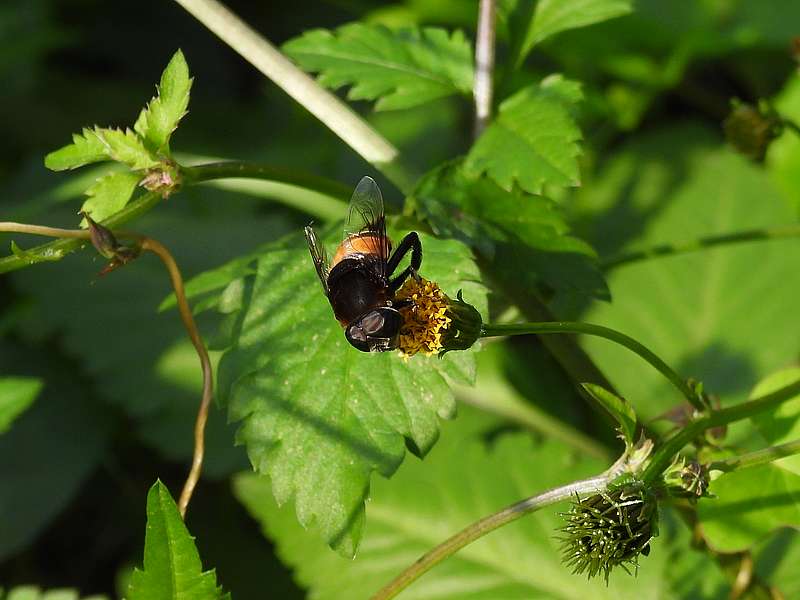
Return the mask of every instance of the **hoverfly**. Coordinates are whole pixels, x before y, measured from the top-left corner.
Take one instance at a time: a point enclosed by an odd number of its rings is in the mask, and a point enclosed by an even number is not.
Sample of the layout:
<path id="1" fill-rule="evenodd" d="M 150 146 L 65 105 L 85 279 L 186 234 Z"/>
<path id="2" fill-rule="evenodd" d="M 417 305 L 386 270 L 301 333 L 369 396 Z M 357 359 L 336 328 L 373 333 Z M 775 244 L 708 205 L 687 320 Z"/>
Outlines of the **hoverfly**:
<path id="1" fill-rule="evenodd" d="M 417 274 L 422 262 L 422 247 L 417 232 L 409 232 L 392 255 L 392 243 L 387 236 L 382 195 L 375 181 L 369 177 L 363 177 L 353 192 L 345 225 L 343 239 L 329 264 L 325 249 L 310 225 L 305 228 L 305 234 L 313 261 L 324 291 L 332 307 L 336 318 L 344 328 L 345 336 L 349 343 L 359 350 L 366 352 L 382 352 L 397 348 L 399 333 L 404 320 L 398 309 L 411 301 L 396 302 L 394 295 L 409 276 Z M 410 264 L 397 275 L 393 276 L 401 261 L 410 251 L 411 257 Z"/>

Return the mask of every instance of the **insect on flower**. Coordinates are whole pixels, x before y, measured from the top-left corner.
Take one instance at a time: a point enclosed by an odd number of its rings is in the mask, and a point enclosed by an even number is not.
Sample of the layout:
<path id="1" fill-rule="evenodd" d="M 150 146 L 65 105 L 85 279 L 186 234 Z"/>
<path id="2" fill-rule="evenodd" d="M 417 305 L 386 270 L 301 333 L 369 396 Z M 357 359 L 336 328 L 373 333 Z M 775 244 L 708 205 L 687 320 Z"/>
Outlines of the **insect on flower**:
<path id="1" fill-rule="evenodd" d="M 312 227 L 305 227 L 305 233 L 311 255 L 324 291 L 333 309 L 334 315 L 344 328 L 345 336 L 349 343 L 359 350 L 366 352 L 383 352 L 398 348 L 403 317 L 399 309 L 410 304 L 413 300 L 396 300 L 395 294 L 405 281 L 420 269 L 422 258 L 422 248 L 417 232 L 406 234 L 393 254 L 391 242 L 386 233 L 384 206 L 380 190 L 372 178 L 364 176 L 356 187 L 351 198 L 348 216 L 345 223 L 343 239 L 330 262 Z M 393 277 L 401 261 L 410 251 L 411 255 L 410 265 Z"/>

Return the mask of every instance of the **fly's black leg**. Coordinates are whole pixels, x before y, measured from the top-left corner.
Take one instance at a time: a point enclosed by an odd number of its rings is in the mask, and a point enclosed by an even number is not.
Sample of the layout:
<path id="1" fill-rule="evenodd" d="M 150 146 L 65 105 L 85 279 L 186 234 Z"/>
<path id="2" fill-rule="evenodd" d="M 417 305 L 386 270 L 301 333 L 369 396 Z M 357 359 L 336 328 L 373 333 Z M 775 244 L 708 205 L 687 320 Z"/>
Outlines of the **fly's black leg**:
<path id="1" fill-rule="evenodd" d="M 413 272 L 416 277 L 416 273 L 421 266 L 422 258 L 422 248 L 417 232 L 409 232 L 403 239 L 397 247 L 394 253 L 389 259 L 387 263 L 387 276 L 391 276 L 398 266 L 401 261 L 410 250 L 411 254 L 411 264 L 407 267 L 398 275 L 390 280 L 388 287 L 393 294 Z"/>

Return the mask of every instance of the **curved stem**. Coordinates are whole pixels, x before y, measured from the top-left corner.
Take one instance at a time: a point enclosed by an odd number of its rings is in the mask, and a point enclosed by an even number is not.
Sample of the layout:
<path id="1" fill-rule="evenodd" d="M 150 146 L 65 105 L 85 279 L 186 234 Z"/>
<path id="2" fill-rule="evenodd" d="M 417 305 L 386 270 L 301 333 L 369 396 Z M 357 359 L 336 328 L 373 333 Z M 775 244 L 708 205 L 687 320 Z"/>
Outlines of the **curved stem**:
<path id="1" fill-rule="evenodd" d="M 80 248 L 89 237 L 88 231 L 45 228 L 38 232 L 16 228 L 11 228 L 7 226 L 22 226 L 22 224 L 14 223 L 3 223 L 7 228 L 0 231 L 11 231 L 21 233 L 35 233 L 42 235 L 63 238 L 56 241 L 31 248 L 28 252 L 39 254 L 46 254 L 59 252 L 65 254 L 70 253 Z M 161 200 L 161 195 L 153 192 L 148 192 L 132 202 L 123 209 L 104 221 L 102 225 L 108 228 L 114 228 L 135 218 L 147 212 Z M 30 262 L 15 256 L 0 257 L 0 274 L 29 266 Z M 45 233 L 44 229 L 49 229 L 55 233 Z"/>
<path id="2" fill-rule="evenodd" d="M 315 194 L 304 194 L 303 203 L 286 201 L 286 196 L 280 198 L 289 205 L 326 220 L 335 220 L 343 217 L 352 189 L 334 180 L 288 169 L 251 163 L 234 161 L 220 161 L 188 167 L 181 166 L 180 171 L 185 183 L 191 184 L 226 179 L 254 179 L 280 185 L 285 185 L 309 190 Z"/>
<path id="3" fill-rule="evenodd" d="M 609 270 L 619 266 L 648 259 L 694 252 L 715 246 L 756 241 L 800 237 L 800 224 L 766 229 L 757 229 L 719 235 L 703 237 L 692 241 L 658 245 L 640 250 L 620 254 L 600 261 L 600 265 L 603 270 Z"/>
<path id="4" fill-rule="evenodd" d="M 752 452 L 742 455 L 710 463 L 709 470 L 716 470 L 728 472 L 769 463 L 784 457 L 793 455 L 800 454 L 800 439 Z"/>
<path id="5" fill-rule="evenodd" d="M 183 279 L 179 268 L 173 257 L 166 247 L 156 240 L 146 237 L 140 239 L 140 246 L 143 251 L 149 251 L 157 255 L 161 260 L 168 272 L 174 291 L 182 321 L 200 360 L 203 378 L 202 396 L 196 419 L 194 431 L 194 447 L 192 465 L 181 493 L 178 504 L 181 516 L 185 518 L 187 508 L 201 473 L 204 456 L 204 434 L 213 393 L 213 378 L 212 369 L 208 353 L 195 322 L 185 294 Z"/>
<path id="6" fill-rule="evenodd" d="M 543 334 L 585 334 L 607 339 L 623 346 L 634 352 L 649 363 L 667 378 L 681 393 L 694 408 L 703 412 L 706 408 L 684 379 L 680 377 L 677 373 L 662 360 L 645 346 L 627 335 L 615 330 L 603 326 L 586 323 L 557 321 L 555 322 L 538 322 L 515 324 L 485 324 L 482 333 L 483 337 L 506 335 Z"/>
<path id="7" fill-rule="evenodd" d="M 374 595 L 369 600 L 388 600 L 394 597 L 429 570 L 470 543 L 513 521 L 554 503 L 571 498 L 578 494 L 591 494 L 603 489 L 619 474 L 618 463 L 601 475 L 554 488 L 511 505 L 468 526 L 420 558 Z"/>
<path id="8" fill-rule="evenodd" d="M 686 445 L 690 443 L 708 429 L 725 425 L 737 421 L 742 420 L 772 409 L 800 394 L 800 380 L 769 394 L 729 407 L 713 411 L 697 418 L 688 424 L 663 443 L 653 454 L 649 464 L 642 475 L 642 481 L 647 482 L 652 482 L 658 479 L 677 453 Z"/>
<path id="9" fill-rule="evenodd" d="M 495 0 L 480 0 L 476 38 L 475 59 L 476 64 L 473 91 L 475 110 L 474 138 L 478 138 L 490 120 L 493 100 L 493 75 L 495 60 L 495 28 L 496 13 Z"/>
<path id="10" fill-rule="evenodd" d="M 296 66 L 266 39 L 250 27 L 226 7 L 215 0 L 175 0 L 185 9 L 216 35 L 310 112 L 368 162 L 380 170 L 405 193 L 409 193 L 416 178 L 400 160 L 399 151 L 354 111 L 337 97 L 323 88 Z"/>

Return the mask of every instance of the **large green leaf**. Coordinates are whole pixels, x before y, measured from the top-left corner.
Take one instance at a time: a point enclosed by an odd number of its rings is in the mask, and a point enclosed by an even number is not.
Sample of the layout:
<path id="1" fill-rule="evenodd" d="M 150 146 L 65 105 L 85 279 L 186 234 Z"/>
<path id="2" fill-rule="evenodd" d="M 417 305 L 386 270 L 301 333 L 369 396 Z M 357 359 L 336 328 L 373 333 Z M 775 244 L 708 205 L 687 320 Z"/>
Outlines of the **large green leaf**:
<path id="1" fill-rule="evenodd" d="M 787 130 L 782 136 L 771 144 L 767 156 L 767 167 L 778 187 L 783 192 L 787 202 L 794 208 L 796 212 L 800 212 L 800 137 L 795 132 Z M 775 101 L 775 106 L 781 115 L 796 122 L 800 122 L 800 78 L 796 73 L 792 73 L 785 87 Z"/>
<path id="2" fill-rule="evenodd" d="M 132 197 L 142 176 L 131 172 L 115 172 L 103 176 L 87 189 L 86 193 L 88 197 L 81 209 L 88 213 L 96 221 L 102 221 L 124 208 Z"/>
<path id="3" fill-rule="evenodd" d="M 581 133 L 570 112 L 571 106 L 582 98 L 579 84 L 566 80 L 559 76 L 550 76 L 537 85 L 526 87 L 503 102 L 500 107 L 498 116 L 484 132 L 469 152 L 464 167 L 469 176 L 477 177 L 485 172 L 503 188 L 511 191 L 515 185 L 532 194 L 541 193 L 544 185 L 563 186 L 576 186 L 581 183 L 577 160 L 580 153 L 578 142 L 581 138 Z"/>
<path id="4" fill-rule="evenodd" d="M 784 598 L 791 598 L 800 597 L 800 570 L 796 569 L 800 561 L 800 531 L 789 529 L 782 529 L 764 542 L 757 545 L 754 551 L 754 573 L 777 588 L 782 593 Z"/>
<path id="5" fill-rule="evenodd" d="M 582 27 L 603 21 L 629 13 L 632 9 L 632 0 L 499 0 L 498 11 L 500 19 L 505 22 L 510 34 L 512 63 L 515 66 L 519 65 L 535 45 L 556 34 L 563 31 Z"/>
<path id="6" fill-rule="evenodd" d="M 614 300 L 611 304 L 596 303 L 582 316 L 585 320 L 616 328 L 642 342 L 683 375 L 701 378 L 708 392 L 720 394 L 724 404 L 743 399 L 756 382 L 779 365 L 797 358 L 800 341 L 787 325 L 794 322 L 800 283 L 793 268 L 800 260 L 800 246 L 795 239 L 712 248 L 695 253 L 640 262 L 616 268 L 607 276 Z M 632 144 L 604 166 L 594 184 L 579 197 L 589 239 L 594 241 L 600 252 L 610 254 L 660 243 L 689 241 L 701 236 L 785 224 L 793 217 L 762 171 L 720 145 L 708 146 L 709 137 L 701 131 L 685 127 L 648 136 Z M 682 400 L 661 375 L 628 351 L 602 340 L 585 338 L 584 344 L 591 356 L 643 418 L 650 418 L 676 405 Z"/>
<path id="7" fill-rule="evenodd" d="M 348 96 L 352 100 L 377 100 L 376 110 L 407 108 L 449 95 L 471 93 L 473 73 L 471 48 L 469 43 L 460 31 L 451 34 L 444 30 L 435 28 L 391 30 L 383 26 L 351 23 L 332 32 L 325 30 L 312 30 L 286 43 L 283 50 L 306 70 L 320 73 L 319 82 L 326 87 L 337 88 L 346 85 L 352 86 Z"/>
<path id="8" fill-rule="evenodd" d="M 472 246 L 491 262 L 493 274 L 500 280 L 513 283 L 528 294 L 538 286 L 570 296 L 607 298 L 607 289 L 594 264 L 595 251 L 585 242 L 571 235 L 560 208 L 552 201 L 542 196 L 531 196 L 515 191 L 504 190 L 487 178 L 472 179 L 464 174 L 461 161 L 454 161 L 433 170 L 423 178 L 414 192 L 413 204 L 421 216 L 427 220 L 438 234 L 459 239 Z"/>
<path id="9" fill-rule="evenodd" d="M 6 432 L 16 418 L 20 416 L 35 400 L 42 388 L 43 383 L 39 379 L 27 377 L 5 377 L 0 377 L 0 434 Z"/>
<path id="10" fill-rule="evenodd" d="M 554 442 L 535 444 L 524 434 L 503 435 L 489 450 L 474 434 L 464 435 L 466 428 L 476 432 L 492 423 L 483 413 L 472 416 L 466 410 L 456 423 L 447 423 L 442 440 L 425 461 L 405 464 L 391 481 L 376 481 L 368 510 L 369 518 L 361 551 L 354 561 L 333 554 L 291 518 L 288 507 L 277 508 L 268 481 L 252 475 L 242 475 L 234 480 L 235 493 L 276 543 L 280 558 L 295 569 L 295 576 L 315 600 L 366 599 L 429 550 L 470 523 L 513 502 L 554 486 L 601 471 L 606 465 L 574 455 Z M 688 531 L 676 529 L 667 519 L 660 537 L 653 541 L 651 555 L 643 559 L 636 579 L 621 570 L 612 573 L 609 584 L 573 575 L 561 563 L 556 528 L 562 523 L 557 513 L 564 505 L 538 511 L 494 532 L 456 553 L 413 584 L 398 597 L 419 600 L 597 599 L 644 598 L 713 598 L 722 585 L 718 570 L 706 555 L 687 549 Z"/>
<path id="11" fill-rule="evenodd" d="M 155 153 L 169 152 L 169 141 L 179 122 L 187 112 L 191 87 L 193 79 L 189 77 L 188 66 L 180 49 L 173 56 L 162 74 L 157 94 L 141 112 L 134 126 L 135 131 L 140 135 L 149 149 Z"/>
<path id="12" fill-rule="evenodd" d="M 720 552 L 737 552 L 747 550 L 777 528 L 787 526 L 800 528 L 800 475 L 774 463 L 726 473 L 711 483 L 709 491 L 714 497 L 701 499 L 698 504 L 698 517 L 704 537 L 711 547 Z"/>
<path id="13" fill-rule="evenodd" d="M 797 396 L 782 404 L 774 410 L 756 415 L 752 420 L 768 445 L 778 445 L 800 439 L 800 393 Z M 800 379 L 800 368 L 794 367 L 773 374 L 762 381 L 753 389 L 752 396 L 757 397 L 773 392 Z M 776 464 L 800 476 L 800 455 L 793 455 L 779 460 Z"/>
<path id="14" fill-rule="evenodd" d="M 230 600 L 230 596 L 222 591 L 217 585 L 214 571 L 203 572 L 199 554 L 189 533 L 168 490 L 161 482 L 157 481 L 150 489 L 147 499 L 147 523 L 144 552 L 144 569 L 133 571 L 127 593 L 127 600 Z"/>
<path id="15" fill-rule="evenodd" d="M 439 419 L 453 416 L 455 404 L 444 375 L 464 382 L 473 376 L 474 360 L 470 352 L 451 352 L 442 359 L 418 355 L 406 361 L 395 353 L 364 354 L 349 346 L 323 294 L 305 244 L 298 235 L 290 246 L 265 253 L 257 263 L 257 274 L 247 286 L 241 311 L 235 314 L 237 325 L 232 348 L 225 354 L 220 365 L 220 394 L 229 402 L 231 419 L 243 422 L 237 438 L 245 444 L 256 471 L 269 475 L 279 504 L 295 498 L 300 524 L 316 529 L 329 544 L 352 557 L 360 540 L 371 473 L 376 470 L 388 478 L 403 460 L 406 446 L 423 456 L 438 438 Z M 485 292 L 468 248 L 455 241 L 440 241 L 422 234 L 424 258 L 420 274 L 436 282 L 452 297 L 462 288 L 466 299 L 485 313 Z"/>

